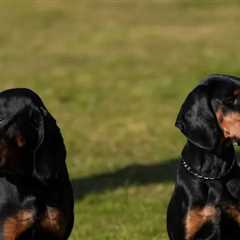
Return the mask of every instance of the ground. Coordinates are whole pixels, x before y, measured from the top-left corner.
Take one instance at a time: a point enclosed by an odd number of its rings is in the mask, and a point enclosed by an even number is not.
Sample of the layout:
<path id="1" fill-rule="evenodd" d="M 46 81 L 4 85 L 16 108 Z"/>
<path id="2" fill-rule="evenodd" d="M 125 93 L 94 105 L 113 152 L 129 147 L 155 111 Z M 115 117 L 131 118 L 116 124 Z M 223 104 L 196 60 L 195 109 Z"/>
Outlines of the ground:
<path id="1" fill-rule="evenodd" d="M 224 73 L 240 75 L 239 13 L 240 7 L 239 1 L 231 1 L 159 0 L 67 0 L 40 0 L 6 1 L 0 0 L 0 89 L 16 87 L 29 87 L 36 91 L 42 98 L 48 108 L 58 121 L 63 133 L 68 152 L 67 162 L 75 193 L 75 226 L 70 240 L 167 240 L 166 227 L 166 209 L 173 187 L 175 175 L 175 164 L 180 155 L 185 139 L 174 126 L 176 115 L 187 93 L 202 79 L 211 73 Z"/>

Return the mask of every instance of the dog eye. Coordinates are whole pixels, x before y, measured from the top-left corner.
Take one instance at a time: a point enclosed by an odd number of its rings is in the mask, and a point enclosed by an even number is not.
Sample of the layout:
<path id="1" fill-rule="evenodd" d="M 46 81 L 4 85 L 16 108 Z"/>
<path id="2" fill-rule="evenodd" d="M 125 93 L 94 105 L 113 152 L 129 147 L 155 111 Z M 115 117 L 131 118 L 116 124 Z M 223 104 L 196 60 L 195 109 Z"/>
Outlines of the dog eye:
<path id="1" fill-rule="evenodd" d="M 235 103 L 234 104 L 235 100 L 233 97 L 228 97 L 223 100 L 223 104 L 228 105 L 234 105 Z"/>
<path id="2" fill-rule="evenodd" d="M 234 105 L 237 106 L 235 105 L 240 105 L 240 101 L 239 96 L 237 98 L 236 96 L 233 102 L 233 106 Z"/>
<path id="3" fill-rule="evenodd" d="M 240 105 L 240 96 L 234 96 L 232 97 L 228 97 L 223 100 L 222 103 L 227 106 L 232 107 L 239 107 Z"/>

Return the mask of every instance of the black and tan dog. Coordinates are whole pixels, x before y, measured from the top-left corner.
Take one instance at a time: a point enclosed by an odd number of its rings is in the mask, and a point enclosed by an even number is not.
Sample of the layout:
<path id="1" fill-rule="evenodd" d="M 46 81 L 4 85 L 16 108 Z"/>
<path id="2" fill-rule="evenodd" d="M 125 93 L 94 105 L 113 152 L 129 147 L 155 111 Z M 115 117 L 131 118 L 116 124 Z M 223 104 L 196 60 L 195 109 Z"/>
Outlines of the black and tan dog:
<path id="1" fill-rule="evenodd" d="M 66 152 L 62 136 L 56 122 L 43 104 L 41 100 L 32 90 L 21 89 L 12 89 L 0 92 L 0 240 L 13 240 L 17 239 L 22 240 L 66 240 L 70 234 L 73 224 L 73 194 L 65 162 Z"/>
<path id="2" fill-rule="evenodd" d="M 179 113 L 176 121 L 176 125 L 187 138 L 187 142 L 183 150 L 181 159 L 178 165 L 175 189 L 168 207 L 167 220 L 168 233 L 171 240 L 240 240 L 240 168 L 237 161 L 232 143 L 240 141 L 240 79 L 236 77 L 224 75 L 212 75 L 196 87 L 187 97 Z"/>

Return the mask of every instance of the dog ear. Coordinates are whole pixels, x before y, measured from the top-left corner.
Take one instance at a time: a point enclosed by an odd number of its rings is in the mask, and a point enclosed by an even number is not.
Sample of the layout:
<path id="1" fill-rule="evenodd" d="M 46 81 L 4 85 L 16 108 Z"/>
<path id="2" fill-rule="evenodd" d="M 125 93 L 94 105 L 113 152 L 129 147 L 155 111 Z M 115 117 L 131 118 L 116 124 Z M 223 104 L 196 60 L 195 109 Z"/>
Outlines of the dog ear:
<path id="1" fill-rule="evenodd" d="M 221 134 L 217 121 L 216 116 L 212 108 L 211 103 L 211 89 L 207 83 L 203 83 L 198 86 L 188 95 L 183 104 L 177 117 L 176 121 L 175 126 L 181 130 L 183 134 L 187 137 L 190 142 L 197 146 L 206 150 L 211 150 L 215 149 L 220 140 Z"/>
<path id="2" fill-rule="evenodd" d="M 49 184 L 59 177 L 59 173 L 65 164 L 66 152 L 65 147 L 62 136 L 54 118 L 50 114 L 47 110 L 41 107 L 37 114 L 35 113 L 34 119 L 37 124 L 38 137 L 38 141 L 34 151 L 33 166 L 33 175 L 41 181 L 42 183 Z"/>

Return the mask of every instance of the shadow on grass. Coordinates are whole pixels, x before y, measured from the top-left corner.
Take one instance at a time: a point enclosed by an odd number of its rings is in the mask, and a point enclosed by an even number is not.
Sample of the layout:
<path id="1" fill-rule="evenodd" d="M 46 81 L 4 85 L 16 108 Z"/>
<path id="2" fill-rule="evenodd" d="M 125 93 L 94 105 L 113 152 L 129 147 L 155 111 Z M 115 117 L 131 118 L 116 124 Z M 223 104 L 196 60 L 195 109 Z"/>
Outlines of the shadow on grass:
<path id="1" fill-rule="evenodd" d="M 164 162 L 147 165 L 136 164 L 130 165 L 121 169 L 117 170 L 113 172 L 105 173 L 71 180 L 74 191 L 74 196 L 75 200 L 80 199 L 91 193 L 99 193 L 103 192 L 107 190 L 113 190 L 117 188 L 123 186 L 136 185 L 145 185 L 153 183 L 168 182 L 172 182 L 175 180 L 176 164 L 176 159 L 172 159 Z"/>

